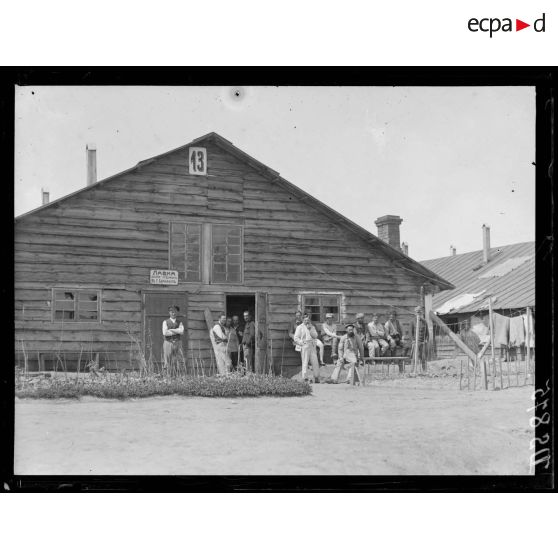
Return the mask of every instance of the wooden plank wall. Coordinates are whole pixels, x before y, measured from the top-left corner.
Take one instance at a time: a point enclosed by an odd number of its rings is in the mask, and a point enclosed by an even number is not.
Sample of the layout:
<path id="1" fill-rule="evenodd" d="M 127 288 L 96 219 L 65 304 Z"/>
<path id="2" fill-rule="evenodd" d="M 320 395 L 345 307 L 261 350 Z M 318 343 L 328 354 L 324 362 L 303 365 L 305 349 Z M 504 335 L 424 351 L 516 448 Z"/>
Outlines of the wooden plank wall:
<path id="1" fill-rule="evenodd" d="M 239 223 L 244 226 L 244 286 L 186 284 L 168 288 L 188 293 L 189 311 L 187 318 L 189 350 L 209 361 L 211 348 L 206 331 L 203 311 L 208 306 L 215 315 L 225 310 L 225 293 L 268 292 L 269 335 L 275 369 L 279 370 L 282 360 L 284 373 L 295 373 L 299 366 L 299 355 L 293 350 L 285 332 L 297 306 L 299 292 L 312 290 L 344 292 L 346 305 L 343 321 L 352 321 L 357 312 L 362 311 L 369 317 L 376 310 L 385 316 L 392 304 L 400 309 L 400 321 L 405 322 L 404 310 L 410 312 L 419 301 L 419 291 L 423 278 L 392 265 L 383 255 L 319 212 L 301 201 L 225 151 L 208 142 L 208 177 L 189 176 L 186 149 L 80 193 L 17 221 L 15 230 L 16 350 L 24 341 L 30 352 L 48 350 L 57 344 L 62 350 L 75 351 L 85 346 L 95 351 L 106 351 L 129 363 L 131 336 L 142 338 L 141 291 L 149 287 L 149 269 L 168 267 L 168 222 L 176 221 Z M 102 289 L 102 324 L 76 324 L 61 332 L 60 324 L 51 323 L 51 288 L 62 287 L 97 287 Z"/>

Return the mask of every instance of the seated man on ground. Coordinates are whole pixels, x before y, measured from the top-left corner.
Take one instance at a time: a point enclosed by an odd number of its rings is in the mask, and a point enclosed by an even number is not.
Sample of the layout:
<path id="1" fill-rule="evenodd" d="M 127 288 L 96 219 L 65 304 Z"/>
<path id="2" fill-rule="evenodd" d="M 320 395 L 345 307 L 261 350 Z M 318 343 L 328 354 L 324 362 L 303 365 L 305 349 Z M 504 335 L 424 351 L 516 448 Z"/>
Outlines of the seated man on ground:
<path id="1" fill-rule="evenodd" d="M 347 333 L 341 337 L 338 348 L 339 356 L 335 369 L 330 379 L 326 380 L 326 383 L 339 383 L 338 381 L 341 370 L 347 363 L 349 366 L 349 371 L 346 383 L 349 383 L 355 371 L 359 380 L 355 383 L 361 383 L 361 379 L 357 364 L 362 361 L 364 357 L 364 348 L 359 336 L 355 334 L 355 328 L 353 324 L 347 324 Z"/>
<path id="2" fill-rule="evenodd" d="M 367 344 L 370 357 L 384 356 L 389 348 L 389 345 L 386 338 L 386 333 L 384 328 L 379 321 L 379 317 L 377 313 L 372 316 L 372 320 L 367 327 Z"/>

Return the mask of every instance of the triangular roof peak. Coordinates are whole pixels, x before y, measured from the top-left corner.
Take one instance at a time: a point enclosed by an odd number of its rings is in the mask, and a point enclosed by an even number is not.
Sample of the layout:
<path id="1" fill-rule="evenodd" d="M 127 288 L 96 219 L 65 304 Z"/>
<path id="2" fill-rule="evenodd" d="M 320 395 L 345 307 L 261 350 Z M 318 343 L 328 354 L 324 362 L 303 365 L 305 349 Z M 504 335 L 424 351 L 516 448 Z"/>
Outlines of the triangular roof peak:
<path id="1" fill-rule="evenodd" d="M 452 284 L 408 256 L 386 243 L 370 232 L 311 195 L 280 176 L 278 172 L 259 161 L 237 147 L 231 142 L 216 132 L 210 132 L 179 147 L 139 162 L 133 167 L 92 184 L 21 215 L 16 218 L 16 222 L 45 208 L 50 207 L 82 192 L 119 177 L 157 161 L 169 155 L 200 143 L 212 142 L 253 168 L 269 180 L 285 189 L 290 193 L 348 229 L 356 235 L 379 250 L 398 266 L 422 277 L 442 290 L 455 288 Z"/>

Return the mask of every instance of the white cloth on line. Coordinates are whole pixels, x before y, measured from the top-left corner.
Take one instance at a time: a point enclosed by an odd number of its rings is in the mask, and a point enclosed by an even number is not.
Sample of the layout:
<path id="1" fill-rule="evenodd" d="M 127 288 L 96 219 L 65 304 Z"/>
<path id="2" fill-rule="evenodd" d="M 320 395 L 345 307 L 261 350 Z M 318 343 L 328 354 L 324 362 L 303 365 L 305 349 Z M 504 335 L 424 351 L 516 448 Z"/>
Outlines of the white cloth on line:
<path id="1" fill-rule="evenodd" d="M 529 323 L 528 325 L 528 314 L 523 314 L 522 317 L 526 334 L 526 347 L 527 345 L 531 348 L 535 348 L 535 342 L 534 321 L 531 313 Z M 529 329 L 529 335 L 527 340 L 527 332 Z"/>

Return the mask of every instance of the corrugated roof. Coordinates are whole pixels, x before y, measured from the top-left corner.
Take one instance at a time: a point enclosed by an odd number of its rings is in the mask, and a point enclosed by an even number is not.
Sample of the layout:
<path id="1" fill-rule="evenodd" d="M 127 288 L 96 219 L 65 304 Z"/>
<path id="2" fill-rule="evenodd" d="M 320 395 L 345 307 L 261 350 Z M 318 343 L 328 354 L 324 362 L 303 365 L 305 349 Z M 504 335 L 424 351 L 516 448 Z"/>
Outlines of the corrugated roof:
<path id="1" fill-rule="evenodd" d="M 535 242 L 527 242 L 491 248 L 488 263 L 483 265 L 482 260 L 483 254 L 482 250 L 419 262 L 429 269 L 457 286 L 454 291 L 444 291 L 433 296 L 433 310 L 439 308 L 451 301 L 466 294 L 475 294 L 485 290 L 484 294 L 467 305 L 455 309 L 453 313 L 475 312 L 487 306 L 487 296 L 491 294 L 493 301 L 493 308 L 497 310 L 530 307 L 535 307 Z"/>
<path id="2" fill-rule="evenodd" d="M 265 165 L 235 146 L 225 138 L 215 132 L 211 132 L 182 146 L 140 162 L 136 166 L 107 178 L 60 198 L 17 217 L 14 221 L 18 222 L 28 216 L 60 203 L 69 198 L 128 173 L 157 161 L 166 156 L 202 142 L 212 142 L 253 168 L 273 183 L 285 189 L 301 201 L 310 205 L 330 218 L 335 220 L 381 252 L 398 266 L 425 279 L 442 290 L 454 288 L 452 284 L 415 260 L 404 254 L 362 227 L 358 225 L 322 202 L 280 176 L 278 172 Z"/>

